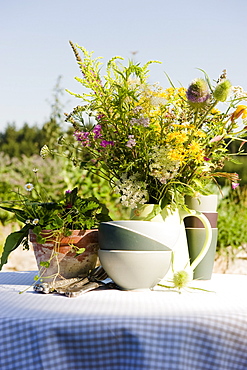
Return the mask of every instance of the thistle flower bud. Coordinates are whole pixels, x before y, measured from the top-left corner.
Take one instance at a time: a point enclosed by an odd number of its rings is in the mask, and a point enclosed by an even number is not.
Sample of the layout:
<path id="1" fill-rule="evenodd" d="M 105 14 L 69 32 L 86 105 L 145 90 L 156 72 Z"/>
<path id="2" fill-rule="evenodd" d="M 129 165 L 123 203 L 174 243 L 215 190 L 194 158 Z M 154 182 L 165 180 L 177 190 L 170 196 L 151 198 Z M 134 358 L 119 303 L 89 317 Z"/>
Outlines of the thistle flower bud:
<path id="1" fill-rule="evenodd" d="M 225 102 L 231 90 L 231 84 L 229 80 L 224 80 L 224 81 L 218 84 L 215 89 L 213 93 L 214 98 L 218 101 Z"/>
<path id="2" fill-rule="evenodd" d="M 208 101 L 210 97 L 210 95 L 207 82 L 203 79 L 200 78 L 193 80 L 186 92 L 186 95 L 189 103 L 196 108 L 198 108 L 202 107 L 207 104 Z"/>

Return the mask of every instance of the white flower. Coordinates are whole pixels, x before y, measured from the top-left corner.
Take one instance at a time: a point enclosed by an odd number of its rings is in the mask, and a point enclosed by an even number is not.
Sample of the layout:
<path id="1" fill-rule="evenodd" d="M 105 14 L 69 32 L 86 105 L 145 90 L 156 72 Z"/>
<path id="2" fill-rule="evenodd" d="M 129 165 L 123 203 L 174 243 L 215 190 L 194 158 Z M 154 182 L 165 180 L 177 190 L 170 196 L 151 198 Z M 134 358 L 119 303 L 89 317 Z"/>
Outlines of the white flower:
<path id="1" fill-rule="evenodd" d="M 39 219 L 37 218 L 33 220 L 32 223 L 33 225 L 37 225 L 39 223 Z"/>
<path id="2" fill-rule="evenodd" d="M 130 77 L 127 82 L 128 82 L 129 87 L 134 89 L 138 86 L 141 87 L 142 85 L 140 79 L 138 77 L 134 78 Z"/>
<path id="3" fill-rule="evenodd" d="M 37 173 L 38 171 L 37 167 L 36 169 L 35 167 L 33 170 L 34 173 Z"/>
<path id="4" fill-rule="evenodd" d="M 168 158 L 169 148 L 163 147 L 159 148 L 154 146 L 153 151 L 153 152 L 151 156 L 151 162 L 149 167 L 150 169 L 150 175 L 158 179 L 162 184 L 166 184 L 167 180 L 174 178 L 177 174 L 179 170 L 180 165 L 179 161 L 173 161 Z"/>
<path id="5" fill-rule="evenodd" d="M 34 187 L 32 183 L 27 183 L 26 185 L 25 183 L 24 189 L 27 191 L 31 191 L 35 188 Z"/>
<path id="6" fill-rule="evenodd" d="M 25 222 L 25 224 L 30 224 L 31 220 L 30 222 L 30 219 L 27 219 Z"/>
<path id="7" fill-rule="evenodd" d="M 242 98 L 247 97 L 247 92 L 245 92 L 243 88 L 240 86 L 232 86 L 231 89 L 232 93 L 234 94 L 236 98 Z"/>
<path id="8" fill-rule="evenodd" d="M 146 189 L 146 185 L 144 182 L 140 181 L 137 180 L 138 176 L 137 175 L 133 175 L 128 178 L 127 178 L 126 174 L 123 174 L 121 180 L 118 181 L 115 188 L 115 192 L 119 194 L 121 194 L 120 200 L 123 205 L 127 207 L 134 208 L 136 208 L 138 204 L 145 204 L 148 198 L 148 193 Z"/>
<path id="9" fill-rule="evenodd" d="M 155 106 L 164 105 L 167 103 L 167 99 L 166 99 L 162 97 L 151 97 L 151 104 Z"/>

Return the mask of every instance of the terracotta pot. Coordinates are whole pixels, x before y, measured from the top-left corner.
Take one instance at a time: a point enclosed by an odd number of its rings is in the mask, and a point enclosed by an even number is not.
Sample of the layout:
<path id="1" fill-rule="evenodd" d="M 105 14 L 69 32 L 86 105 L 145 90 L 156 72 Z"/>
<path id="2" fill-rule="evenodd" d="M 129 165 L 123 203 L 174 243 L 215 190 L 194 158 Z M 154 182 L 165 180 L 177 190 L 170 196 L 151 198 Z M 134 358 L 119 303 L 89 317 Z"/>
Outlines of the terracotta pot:
<path id="1" fill-rule="evenodd" d="M 35 235 L 31 230 L 29 236 L 31 244 L 32 243 L 37 263 L 41 277 L 47 282 L 64 278 L 71 278 L 86 274 L 95 267 L 97 261 L 99 245 L 98 244 L 98 230 L 73 230 L 71 235 L 57 239 L 52 230 L 44 230 L 41 234 L 41 236 L 46 238 L 46 242 L 43 244 L 38 243 Z M 46 262 L 47 260 L 51 264 L 47 267 L 40 266 L 40 262 Z M 82 248 L 86 248 L 83 253 L 77 254 L 75 251 Z"/>

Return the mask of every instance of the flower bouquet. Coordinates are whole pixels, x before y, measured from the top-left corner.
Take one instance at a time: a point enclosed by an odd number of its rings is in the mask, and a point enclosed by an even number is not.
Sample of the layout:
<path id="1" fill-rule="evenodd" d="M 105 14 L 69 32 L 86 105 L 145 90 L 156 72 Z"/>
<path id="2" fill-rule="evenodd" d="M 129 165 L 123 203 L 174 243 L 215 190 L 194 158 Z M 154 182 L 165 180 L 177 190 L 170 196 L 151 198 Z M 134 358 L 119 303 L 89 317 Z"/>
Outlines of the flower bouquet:
<path id="1" fill-rule="evenodd" d="M 171 86 L 165 89 L 158 84 L 148 84 L 149 64 L 158 62 L 152 60 L 142 66 L 130 60 L 126 66 L 122 65 L 122 57 L 115 57 L 107 62 L 105 76 L 101 72 L 101 62 L 84 48 L 70 42 L 82 75 L 76 79 L 86 90 L 80 94 L 69 92 L 82 101 L 65 119 L 73 125 L 75 141 L 74 145 L 66 145 L 65 139 L 61 138 L 60 142 L 66 149 L 74 162 L 107 179 L 119 196 L 123 205 L 132 208 L 145 203 L 159 204 L 162 208 L 168 204 L 172 207 L 184 206 L 184 195 L 208 194 L 208 185 L 216 182 L 219 177 L 228 178 L 234 188 L 240 183 L 237 173 L 225 173 L 222 169 L 226 160 L 233 160 L 234 155 L 243 153 L 243 144 L 247 141 L 243 138 L 246 133 L 247 106 L 239 103 L 247 100 L 247 95 L 241 87 L 233 87 L 228 79 L 225 70 L 217 81 L 212 82 L 202 69 L 203 78 L 194 79 L 187 89 L 183 87 L 175 87 L 168 76 Z M 233 154 L 228 149 L 233 140 L 239 142 L 238 152 Z M 51 149 L 45 146 L 41 152 L 44 157 Z M 223 110 L 216 108 L 219 102 Z M 78 51 L 82 52 L 82 59 Z"/>

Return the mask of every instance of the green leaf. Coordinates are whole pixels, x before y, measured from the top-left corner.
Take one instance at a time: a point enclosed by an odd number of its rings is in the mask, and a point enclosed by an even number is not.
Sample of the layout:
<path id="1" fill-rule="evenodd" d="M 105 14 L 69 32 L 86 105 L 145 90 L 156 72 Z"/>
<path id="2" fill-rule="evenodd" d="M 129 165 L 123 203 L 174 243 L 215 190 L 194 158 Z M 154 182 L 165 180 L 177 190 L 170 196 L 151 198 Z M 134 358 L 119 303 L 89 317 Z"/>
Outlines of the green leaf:
<path id="1" fill-rule="evenodd" d="M 25 222 L 26 220 L 26 215 L 25 211 L 18 209 L 9 207 L 1 206 L 0 207 L 0 208 L 5 210 L 9 212 L 11 212 L 15 214 L 17 219 L 22 222 Z"/>
<path id="2" fill-rule="evenodd" d="M 244 163 L 242 161 L 237 159 L 238 158 L 230 158 L 230 160 L 229 161 L 235 164 L 240 165 Z"/>
<path id="3" fill-rule="evenodd" d="M 4 246 L 3 252 L 1 258 L 0 266 L 0 270 L 1 270 L 3 265 L 7 262 L 9 254 L 14 250 L 21 244 L 22 240 L 28 236 L 30 225 L 25 225 L 20 231 L 14 232 L 9 235 L 6 239 Z"/>
<path id="4" fill-rule="evenodd" d="M 38 225 L 34 227 L 33 230 L 34 234 L 38 235 L 42 230 L 42 228 Z"/>
<path id="5" fill-rule="evenodd" d="M 59 206 L 56 202 L 52 202 L 40 203 L 38 201 L 37 205 L 42 207 L 47 210 L 53 210 L 61 208 L 61 206 Z"/>
<path id="6" fill-rule="evenodd" d="M 79 248 L 76 250 L 76 254 L 80 254 L 84 253 L 85 249 L 86 248 Z"/>
<path id="7" fill-rule="evenodd" d="M 167 197 L 163 197 L 160 202 L 160 208 L 163 209 L 169 204 L 169 199 Z"/>
<path id="8" fill-rule="evenodd" d="M 47 268 L 50 266 L 50 262 L 48 261 L 41 261 L 40 264 L 40 266 Z"/>

